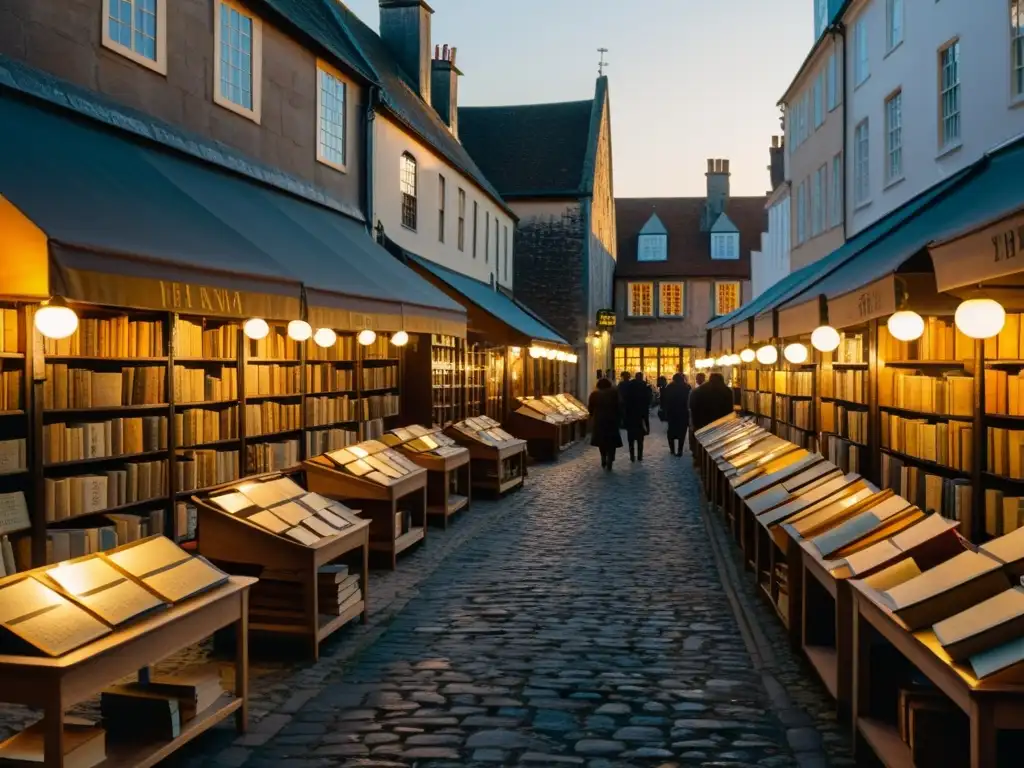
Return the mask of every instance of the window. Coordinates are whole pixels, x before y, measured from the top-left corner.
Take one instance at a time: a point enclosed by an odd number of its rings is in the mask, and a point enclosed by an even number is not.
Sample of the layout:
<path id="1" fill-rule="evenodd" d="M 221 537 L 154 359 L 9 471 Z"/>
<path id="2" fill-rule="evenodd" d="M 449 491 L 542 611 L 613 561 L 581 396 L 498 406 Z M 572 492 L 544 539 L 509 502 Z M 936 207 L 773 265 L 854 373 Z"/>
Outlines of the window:
<path id="1" fill-rule="evenodd" d="M 458 190 L 458 220 L 457 243 L 459 251 L 464 251 L 465 229 L 466 201 L 465 191 L 460 187 Z"/>
<path id="2" fill-rule="evenodd" d="M 217 0 L 215 7 L 215 19 L 214 102 L 224 107 L 259 123 L 261 110 L 262 27 L 259 19 L 251 15 L 241 7 L 226 0 Z"/>
<path id="3" fill-rule="evenodd" d="M 886 181 L 890 182 L 903 177 L 902 158 L 902 92 L 898 91 L 887 99 L 885 106 L 886 126 Z"/>
<path id="4" fill-rule="evenodd" d="M 402 226 L 416 231 L 417 225 L 417 166 L 415 158 L 407 152 L 400 157 L 400 189 L 402 197 Z"/>
<path id="5" fill-rule="evenodd" d="M 903 0 L 887 0 L 886 7 L 887 43 L 887 49 L 891 50 L 900 44 L 903 40 L 903 29 L 904 19 Z"/>
<path id="6" fill-rule="evenodd" d="M 649 317 L 653 316 L 653 287 L 652 283 L 634 283 L 632 282 L 627 284 L 628 294 L 628 315 L 632 317 Z"/>
<path id="7" fill-rule="evenodd" d="M 841 225 L 843 221 L 844 213 L 844 204 L 843 161 L 842 152 L 834 156 L 832 162 L 831 193 L 830 202 L 831 206 L 830 226 L 835 227 Z"/>
<path id="8" fill-rule="evenodd" d="M 500 272 L 500 262 L 499 264 L 500 254 L 499 244 L 500 230 L 499 221 L 497 212 L 494 217 L 494 248 L 496 264 Z"/>
<path id="9" fill-rule="evenodd" d="M 830 112 L 836 109 L 841 102 L 839 70 L 837 53 L 833 53 L 829 58 L 827 74 L 828 80 L 828 91 L 827 108 Z"/>
<path id="10" fill-rule="evenodd" d="M 103 0 L 102 45 L 138 63 L 162 74 L 166 74 L 166 10 L 167 0 Z"/>
<path id="11" fill-rule="evenodd" d="M 798 245 L 803 243 L 807 238 L 806 204 L 807 184 L 805 179 L 798 184 L 796 197 L 797 215 L 796 242 Z"/>
<path id="12" fill-rule="evenodd" d="M 869 64 L 869 54 L 866 18 L 862 17 L 856 21 L 854 28 L 855 53 L 854 62 L 854 80 L 855 86 L 861 85 L 868 77 L 870 73 Z"/>
<path id="13" fill-rule="evenodd" d="M 711 237 L 711 255 L 712 259 L 723 260 L 733 260 L 739 258 L 739 234 L 734 232 L 732 233 L 713 233 Z"/>
<path id="14" fill-rule="evenodd" d="M 812 211 L 812 236 L 820 234 L 826 230 L 827 193 L 827 165 L 821 165 L 815 174 L 813 180 L 811 203 Z"/>
<path id="15" fill-rule="evenodd" d="M 724 315 L 734 311 L 740 307 L 740 283 L 737 281 L 724 281 L 715 283 L 714 307 L 716 316 Z"/>
<path id="16" fill-rule="evenodd" d="M 1011 0 L 1010 7 L 1010 12 L 1012 59 L 1012 93 L 1014 97 L 1024 97 L 1024 0 Z"/>
<path id="17" fill-rule="evenodd" d="M 637 261 L 663 261 L 667 260 L 667 234 L 640 234 L 638 240 Z"/>
<path id="18" fill-rule="evenodd" d="M 940 92 L 941 114 L 940 137 L 941 148 L 949 148 L 959 143 L 961 130 L 960 119 L 959 41 L 955 41 L 940 51 Z"/>
<path id="19" fill-rule="evenodd" d="M 438 236 L 439 242 L 444 243 L 445 239 L 445 223 L 446 201 L 446 181 L 444 175 L 438 174 L 439 183 L 438 192 L 439 196 L 438 211 Z"/>
<path id="20" fill-rule="evenodd" d="M 478 225 L 478 203 L 474 200 L 473 213 L 473 230 L 472 234 L 473 238 L 472 247 L 472 257 L 477 259 Z"/>
<path id="21" fill-rule="evenodd" d="M 343 171 L 346 164 L 346 83 L 341 79 L 340 74 L 326 63 L 318 61 L 317 66 L 318 87 L 317 94 L 318 136 L 317 159 L 321 162 Z"/>
<path id="22" fill-rule="evenodd" d="M 507 224 L 504 228 L 504 278 L 507 282 L 509 278 L 509 232 Z"/>
<path id="23" fill-rule="evenodd" d="M 867 118 L 856 126 L 854 138 L 854 185 L 855 193 L 854 198 L 857 205 L 867 204 L 870 196 L 869 155 L 869 124 Z"/>
<path id="24" fill-rule="evenodd" d="M 490 216 L 489 212 L 485 212 L 485 263 L 489 263 L 490 247 L 489 249 L 490 239 Z"/>
<path id="25" fill-rule="evenodd" d="M 825 78 L 825 72 L 823 71 L 816 76 L 813 87 L 813 97 L 814 129 L 820 128 L 824 121 L 824 100 Z"/>
<path id="26" fill-rule="evenodd" d="M 663 317 L 683 317 L 683 282 L 659 283 L 659 314 Z"/>

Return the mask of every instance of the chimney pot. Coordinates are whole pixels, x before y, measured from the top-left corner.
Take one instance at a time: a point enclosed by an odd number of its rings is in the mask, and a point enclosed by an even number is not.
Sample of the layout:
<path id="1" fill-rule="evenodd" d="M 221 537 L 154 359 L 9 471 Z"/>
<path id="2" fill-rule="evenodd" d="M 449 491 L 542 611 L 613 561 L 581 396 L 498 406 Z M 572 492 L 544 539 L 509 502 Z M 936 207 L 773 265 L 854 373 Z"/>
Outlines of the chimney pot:
<path id="1" fill-rule="evenodd" d="M 715 169 L 715 159 L 707 159 L 707 173 L 714 173 Z"/>
<path id="2" fill-rule="evenodd" d="M 730 167 L 730 159 L 722 159 L 722 172 L 728 174 Z"/>
<path id="3" fill-rule="evenodd" d="M 449 60 L 449 48 L 448 44 L 444 44 L 442 50 L 442 56 L 443 60 Z"/>
<path id="4" fill-rule="evenodd" d="M 450 60 L 453 68 L 456 64 L 456 47 L 453 46 L 450 50 Z"/>
<path id="5" fill-rule="evenodd" d="M 439 45 L 435 45 L 434 55 L 434 59 L 436 59 L 440 58 L 440 47 Z"/>

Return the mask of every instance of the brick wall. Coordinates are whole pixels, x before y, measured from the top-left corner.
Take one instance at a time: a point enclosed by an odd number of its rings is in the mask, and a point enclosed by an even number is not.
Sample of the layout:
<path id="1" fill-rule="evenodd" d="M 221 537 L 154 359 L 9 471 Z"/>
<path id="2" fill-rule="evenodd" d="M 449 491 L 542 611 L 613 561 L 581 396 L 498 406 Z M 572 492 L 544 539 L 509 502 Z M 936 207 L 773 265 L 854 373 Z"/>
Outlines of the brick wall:
<path id="1" fill-rule="evenodd" d="M 121 103 L 230 146 L 255 159 L 316 184 L 340 201 L 363 209 L 362 168 L 365 91 L 350 81 L 348 91 L 348 174 L 316 162 L 316 55 L 264 20 L 263 35 L 262 120 L 258 125 L 213 103 L 214 40 L 212 0 L 172 0 L 167 7 L 167 76 L 160 75 L 101 46 L 102 0 L 3 0 L 0 4 L 0 53 L 105 95 Z"/>

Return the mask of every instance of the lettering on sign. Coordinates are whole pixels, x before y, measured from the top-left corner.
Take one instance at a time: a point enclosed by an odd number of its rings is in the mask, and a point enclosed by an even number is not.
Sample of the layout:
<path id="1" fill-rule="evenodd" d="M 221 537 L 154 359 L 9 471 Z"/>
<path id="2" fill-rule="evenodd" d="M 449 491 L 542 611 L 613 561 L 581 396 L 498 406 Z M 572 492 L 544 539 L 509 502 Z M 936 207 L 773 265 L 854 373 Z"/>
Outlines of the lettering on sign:
<path id="1" fill-rule="evenodd" d="M 162 307 L 169 310 L 194 310 L 243 316 L 242 292 L 223 288 L 217 288 L 206 286 L 196 286 L 186 283 L 164 281 L 159 281 Z"/>
<path id="2" fill-rule="evenodd" d="M 597 326 L 603 328 L 614 328 L 616 325 L 616 316 L 614 311 L 605 309 L 597 311 Z"/>
<path id="3" fill-rule="evenodd" d="M 1024 243 L 1024 224 L 1011 227 L 993 235 L 991 241 L 993 246 L 994 260 L 996 262 L 1015 258 Z"/>
<path id="4" fill-rule="evenodd" d="M 862 319 L 869 319 L 881 310 L 881 298 L 876 291 L 864 291 L 859 295 L 857 303 L 858 313 Z"/>

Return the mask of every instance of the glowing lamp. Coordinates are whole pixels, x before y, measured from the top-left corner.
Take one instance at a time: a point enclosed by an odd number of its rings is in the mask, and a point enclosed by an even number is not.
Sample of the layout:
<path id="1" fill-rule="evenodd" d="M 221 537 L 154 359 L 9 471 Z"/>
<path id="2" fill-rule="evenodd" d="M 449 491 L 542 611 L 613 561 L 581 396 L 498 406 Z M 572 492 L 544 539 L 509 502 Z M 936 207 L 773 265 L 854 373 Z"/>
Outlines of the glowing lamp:
<path id="1" fill-rule="evenodd" d="M 39 307 L 35 314 L 34 321 L 35 328 L 45 337 L 51 339 L 60 339 L 67 338 L 75 332 L 79 323 L 78 316 L 72 308 L 68 307 L 64 299 L 59 296 L 54 296 Z"/>
<path id="2" fill-rule="evenodd" d="M 546 351 L 546 357 L 550 360 L 555 360 L 558 354 L 558 351 L 554 349 L 550 349 Z"/>
<path id="3" fill-rule="evenodd" d="M 1005 310 L 997 301 L 990 299 L 973 299 L 962 302 L 955 311 L 955 323 L 957 328 L 968 337 L 976 339 L 987 339 L 996 336 L 1002 329 L 1005 323 Z"/>
<path id="4" fill-rule="evenodd" d="M 559 351 L 556 354 L 556 359 L 560 362 L 565 362 L 568 356 L 565 352 Z"/>
<path id="5" fill-rule="evenodd" d="M 544 351 L 541 347 L 535 346 L 531 346 L 529 349 L 529 354 L 531 358 L 538 359 L 544 355 Z"/>
<path id="6" fill-rule="evenodd" d="M 828 325 L 823 325 L 815 329 L 811 335 L 811 344 L 816 350 L 824 352 L 831 352 L 838 348 L 841 341 L 839 332 L 834 328 Z"/>
<path id="7" fill-rule="evenodd" d="M 391 336 L 390 343 L 399 347 L 405 346 L 409 340 L 409 336 L 407 332 L 402 329 Z"/>
<path id="8" fill-rule="evenodd" d="M 287 336 L 294 341 L 301 342 L 305 341 L 312 337 L 313 332 L 312 328 L 308 322 L 301 320 L 291 320 L 287 327 Z"/>
<path id="9" fill-rule="evenodd" d="M 267 322 L 261 318 L 250 318 L 243 324 L 243 332 L 248 339 L 259 340 L 265 338 L 269 333 L 270 328 Z"/>
<path id="10" fill-rule="evenodd" d="M 313 337 L 314 342 L 319 346 L 325 348 L 333 346 L 336 343 L 337 335 L 331 328 L 321 328 L 316 331 Z"/>
<path id="11" fill-rule="evenodd" d="M 758 362 L 764 365 L 771 365 L 776 363 L 778 359 L 778 349 L 772 345 L 765 345 L 758 349 L 756 353 L 756 358 Z"/>
<path id="12" fill-rule="evenodd" d="M 376 339 L 376 333 L 370 329 L 363 329 L 357 336 L 357 340 L 360 345 L 364 346 L 368 346 L 374 343 Z"/>
<path id="13" fill-rule="evenodd" d="M 794 343 L 787 345 L 784 349 L 784 356 L 787 361 L 793 364 L 803 364 L 808 358 L 808 351 L 806 345 L 799 343 Z"/>
<path id="14" fill-rule="evenodd" d="M 574 353 L 568 355 L 568 362 L 571 364 L 577 364 L 578 360 L 578 355 Z"/>
<path id="15" fill-rule="evenodd" d="M 754 350 L 750 348 L 744 348 L 739 355 L 740 360 L 745 363 L 749 363 L 753 362 L 756 358 L 756 354 Z"/>
<path id="16" fill-rule="evenodd" d="M 921 337 L 924 331 L 924 320 L 916 312 L 903 310 L 895 313 L 887 320 L 887 327 L 891 335 L 898 340 L 907 342 L 915 340 Z"/>

